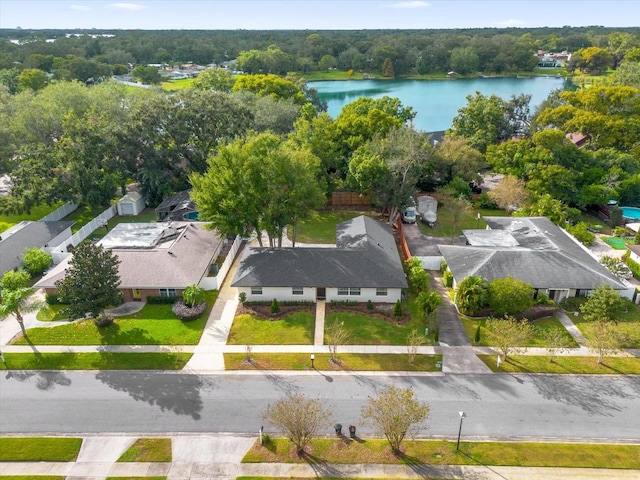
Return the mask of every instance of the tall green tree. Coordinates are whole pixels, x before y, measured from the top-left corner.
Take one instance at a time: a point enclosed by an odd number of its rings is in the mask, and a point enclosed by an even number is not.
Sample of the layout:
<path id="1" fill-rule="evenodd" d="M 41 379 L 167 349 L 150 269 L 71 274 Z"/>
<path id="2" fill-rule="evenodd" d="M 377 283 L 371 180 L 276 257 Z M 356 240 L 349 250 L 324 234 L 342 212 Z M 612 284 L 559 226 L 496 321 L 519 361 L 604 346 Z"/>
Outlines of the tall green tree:
<path id="1" fill-rule="evenodd" d="M 625 308 L 625 300 L 614 290 L 609 286 L 604 284 L 590 292 L 589 296 L 586 302 L 580 306 L 580 310 L 586 321 L 593 322 L 608 322 L 615 323 Z"/>
<path id="2" fill-rule="evenodd" d="M 210 159 L 208 172 L 192 175 L 191 182 L 193 186 L 192 197 L 199 207 L 202 219 L 210 222 L 221 234 L 240 234 L 246 236 L 255 230 L 267 232 L 272 246 L 280 246 L 285 227 L 290 224 L 294 226 L 313 209 L 321 205 L 325 200 L 322 183 L 319 179 L 320 161 L 309 152 L 270 133 L 249 136 L 246 140 L 238 140 L 219 149 L 218 154 Z"/>
<path id="3" fill-rule="evenodd" d="M 120 284 L 120 279 L 118 271 L 119 260 L 111 251 L 90 242 L 82 242 L 74 251 L 64 278 L 56 282 L 57 296 L 69 306 L 65 310 L 71 319 L 84 318 L 88 313 L 96 320 L 106 307 L 118 305 L 121 301 L 121 294 L 118 288 Z"/>

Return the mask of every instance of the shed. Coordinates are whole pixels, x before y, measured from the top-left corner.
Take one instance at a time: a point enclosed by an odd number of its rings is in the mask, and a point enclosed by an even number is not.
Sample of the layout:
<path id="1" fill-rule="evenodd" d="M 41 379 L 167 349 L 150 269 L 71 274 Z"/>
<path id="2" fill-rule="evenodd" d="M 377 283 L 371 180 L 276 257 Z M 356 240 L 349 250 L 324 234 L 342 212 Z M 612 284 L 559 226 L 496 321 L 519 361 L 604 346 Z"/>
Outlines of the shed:
<path id="1" fill-rule="evenodd" d="M 133 216 L 137 215 L 143 211 L 145 207 L 145 202 L 143 197 L 139 193 L 134 191 L 127 194 L 120 199 L 117 203 L 117 209 L 118 215 L 123 216 Z"/>

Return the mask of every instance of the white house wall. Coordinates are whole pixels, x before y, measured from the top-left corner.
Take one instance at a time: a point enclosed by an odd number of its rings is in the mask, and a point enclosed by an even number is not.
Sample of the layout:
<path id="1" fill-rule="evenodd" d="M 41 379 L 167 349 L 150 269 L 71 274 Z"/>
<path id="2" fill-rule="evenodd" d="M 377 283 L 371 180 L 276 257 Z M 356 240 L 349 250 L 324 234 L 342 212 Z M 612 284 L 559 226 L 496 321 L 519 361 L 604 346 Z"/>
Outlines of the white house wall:
<path id="1" fill-rule="evenodd" d="M 422 268 L 426 270 L 431 270 L 433 271 L 440 270 L 441 265 L 444 260 L 443 256 L 412 256 L 420 260 Z"/>
<path id="2" fill-rule="evenodd" d="M 316 302 L 316 287 L 303 287 L 303 295 L 293 295 L 292 291 L 292 287 L 262 287 L 262 294 L 251 294 L 251 287 L 238 287 L 238 293 L 244 292 L 248 301 L 270 301 L 275 298 L 280 301 L 297 301 Z M 367 302 L 368 300 L 379 303 L 394 303 L 401 299 L 401 289 L 388 288 L 386 296 L 377 296 L 375 288 L 361 288 L 360 295 L 338 295 L 338 288 L 326 288 L 326 301 L 347 301 Z"/>

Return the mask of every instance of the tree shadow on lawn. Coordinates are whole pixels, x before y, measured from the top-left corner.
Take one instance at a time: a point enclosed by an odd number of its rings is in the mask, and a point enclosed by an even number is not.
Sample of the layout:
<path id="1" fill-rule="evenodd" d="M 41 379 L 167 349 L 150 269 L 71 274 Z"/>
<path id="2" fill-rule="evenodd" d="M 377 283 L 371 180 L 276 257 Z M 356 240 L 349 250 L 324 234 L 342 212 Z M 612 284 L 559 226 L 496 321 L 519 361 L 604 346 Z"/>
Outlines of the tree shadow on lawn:
<path id="1" fill-rule="evenodd" d="M 160 373 L 142 372 L 100 371 L 95 378 L 116 390 L 126 392 L 137 401 L 143 401 L 151 405 L 156 405 L 163 411 L 167 410 L 172 411 L 178 415 L 185 415 L 190 416 L 195 420 L 200 420 L 203 403 L 200 391 L 204 386 L 202 380 L 196 375 L 176 374 L 169 375 Z"/>

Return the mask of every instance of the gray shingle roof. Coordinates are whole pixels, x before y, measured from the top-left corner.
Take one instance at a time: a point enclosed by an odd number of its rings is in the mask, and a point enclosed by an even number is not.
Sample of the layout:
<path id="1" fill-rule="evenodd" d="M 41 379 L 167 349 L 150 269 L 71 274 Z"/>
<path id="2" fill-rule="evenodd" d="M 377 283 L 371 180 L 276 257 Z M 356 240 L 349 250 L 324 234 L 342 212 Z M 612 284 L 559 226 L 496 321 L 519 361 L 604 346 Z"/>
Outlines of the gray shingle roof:
<path id="1" fill-rule="evenodd" d="M 337 225 L 337 248 L 264 248 L 254 247 L 246 249 L 245 253 L 232 283 L 234 287 L 262 286 L 267 287 L 289 287 L 293 286 L 314 287 L 407 288 L 407 282 L 392 232 L 389 226 L 368 217 L 360 216 Z"/>
<path id="2" fill-rule="evenodd" d="M 181 224 L 174 222 L 173 226 L 182 226 L 180 235 L 173 241 L 169 243 L 156 245 L 150 248 L 115 248 L 111 249 L 121 262 L 118 268 L 121 281 L 120 288 L 183 288 L 190 285 L 199 283 L 203 276 L 207 274 L 210 262 L 220 243 L 220 239 L 215 232 L 200 228 L 202 224 L 194 223 Z M 63 278 L 68 261 L 60 264 L 38 283 L 35 287 L 44 288 L 54 288 L 56 280 Z"/>
<path id="3" fill-rule="evenodd" d="M 562 230 L 544 217 L 517 218 L 518 223 L 512 226 L 514 217 L 484 217 L 487 224 L 493 229 L 508 231 L 519 244 L 515 246 L 464 246 L 438 245 L 447 264 L 457 281 L 472 275 L 478 275 L 489 281 L 509 276 L 526 282 L 535 288 L 568 289 L 593 289 L 604 283 L 615 289 L 627 288 L 613 276 L 593 257 Z"/>

